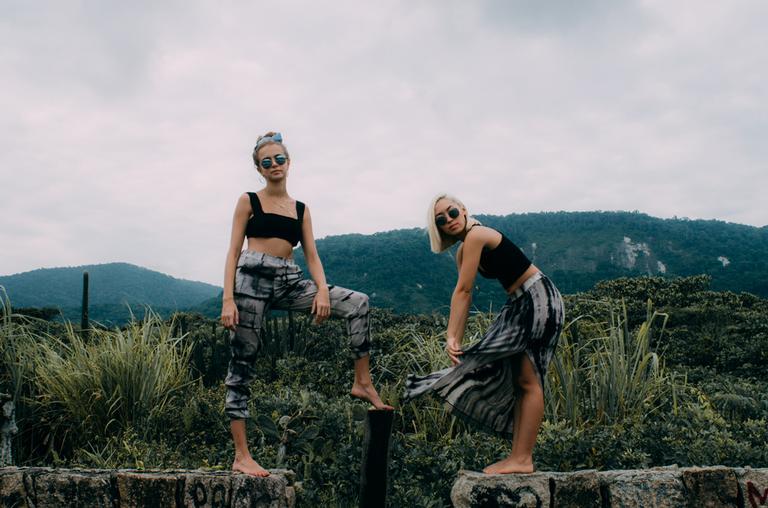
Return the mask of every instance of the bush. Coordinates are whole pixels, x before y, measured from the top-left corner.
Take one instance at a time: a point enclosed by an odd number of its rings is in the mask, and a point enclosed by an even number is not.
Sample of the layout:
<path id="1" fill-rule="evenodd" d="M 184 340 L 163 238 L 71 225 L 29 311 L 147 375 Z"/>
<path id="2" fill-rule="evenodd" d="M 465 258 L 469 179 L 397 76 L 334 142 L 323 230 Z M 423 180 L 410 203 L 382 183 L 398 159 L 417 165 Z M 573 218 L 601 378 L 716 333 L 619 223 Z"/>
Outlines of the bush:
<path id="1" fill-rule="evenodd" d="M 179 345 L 180 338 L 172 337 L 173 323 L 166 323 L 156 316 L 148 315 L 143 322 L 133 322 L 121 330 L 92 330 L 88 341 L 81 338 L 70 325 L 63 339 L 52 337 L 40 344 L 35 359 L 34 381 L 37 394 L 36 404 L 40 407 L 42 423 L 48 427 L 53 439 L 72 446 L 82 446 L 95 436 L 117 436 L 129 428 L 136 429 L 144 439 L 152 437 L 156 430 L 148 425 L 152 417 L 167 410 L 170 401 L 188 385 L 188 370 L 189 348 Z"/>

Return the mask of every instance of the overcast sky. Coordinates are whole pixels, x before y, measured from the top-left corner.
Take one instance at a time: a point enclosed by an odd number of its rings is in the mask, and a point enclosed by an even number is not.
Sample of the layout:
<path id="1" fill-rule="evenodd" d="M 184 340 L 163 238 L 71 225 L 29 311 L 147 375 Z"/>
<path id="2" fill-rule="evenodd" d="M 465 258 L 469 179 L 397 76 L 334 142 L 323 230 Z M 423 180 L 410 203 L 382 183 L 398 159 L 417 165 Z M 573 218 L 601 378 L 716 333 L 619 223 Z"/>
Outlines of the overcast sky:
<path id="1" fill-rule="evenodd" d="M 0 276 L 43 267 L 125 261 L 180 277 L 221 285 L 232 214 L 239 193 L 262 187 L 249 156 L 256 137 L 267 130 L 281 131 L 292 156 L 289 192 L 311 208 L 317 237 L 423 226 L 426 205 L 437 191 L 459 194 L 473 213 L 500 214 L 563 210 L 637 210 L 654 216 L 716 219 L 759 226 L 768 224 L 768 38 L 766 1 L 490 0 L 198 2 L 0 1 Z"/>

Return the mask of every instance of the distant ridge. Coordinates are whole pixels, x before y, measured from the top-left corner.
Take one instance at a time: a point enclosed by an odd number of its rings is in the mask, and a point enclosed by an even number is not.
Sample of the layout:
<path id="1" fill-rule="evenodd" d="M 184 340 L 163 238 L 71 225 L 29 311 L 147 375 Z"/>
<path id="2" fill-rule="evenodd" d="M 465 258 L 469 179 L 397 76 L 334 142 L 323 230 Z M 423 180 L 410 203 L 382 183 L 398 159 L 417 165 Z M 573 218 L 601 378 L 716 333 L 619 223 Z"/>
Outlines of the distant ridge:
<path id="1" fill-rule="evenodd" d="M 563 293 L 585 292 L 601 280 L 648 275 L 669 277 L 707 274 L 712 278 L 711 289 L 753 293 L 768 298 L 768 226 L 756 227 L 711 220 L 661 219 L 636 212 L 549 212 L 477 217 L 485 224 L 506 233 L 555 282 Z M 438 255 L 430 253 L 426 231 L 415 228 L 382 232 L 369 235 L 351 234 L 326 237 L 316 242 L 329 282 L 369 293 L 373 305 L 410 313 L 447 312 L 456 278 L 456 269 L 452 251 Z M 14 307 L 59 306 L 71 314 L 80 306 L 81 271 L 88 270 L 91 278 L 92 317 L 99 305 L 104 305 L 103 315 L 112 312 L 125 316 L 125 304 L 151 306 L 157 310 L 189 309 L 215 318 L 221 311 L 221 288 L 206 283 L 183 280 L 125 263 L 66 268 L 42 269 L 0 278 L 0 284 L 6 287 Z M 479 309 L 498 308 L 506 298 L 498 283 L 478 276 L 472 304 Z M 294 252 L 300 265 L 304 265 L 301 248 Z"/>
<path id="2" fill-rule="evenodd" d="M 82 296 L 82 275 L 85 270 L 89 273 L 89 297 L 91 305 L 91 317 L 96 320 L 121 321 L 130 315 L 128 305 L 139 310 L 146 305 L 159 310 L 183 309 L 199 303 L 220 293 L 221 289 L 210 284 L 180 279 L 155 271 L 127 263 L 111 263 L 70 267 L 46 268 L 0 277 L 0 283 L 5 289 L 14 308 L 25 307 L 57 307 L 63 310 L 67 317 L 79 312 Z"/>
<path id="3" fill-rule="evenodd" d="M 478 215 L 483 224 L 500 230 L 518 244 L 540 269 L 553 279 L 563 293 L 574 293 L 590 289 L 600 280 L 648 275 L 669 277 L 705 274 L 712 276 L 712 289 L 752 293 L 768 298 L 768 227 L 756 227 L 713 220 L 661 219 L 637 212 L 599 212 L 550 212 L 514 214 L 504 216 Z M 439 255 L 431 254 L 425 230 L 415 228 L 365 235 L 340 235 L 318 240 L 317 245 L 330 282 L 368 292 L 372 304 L 391 308 L 400 312 L 446 311 L 456 279 L 456 269 L 452 251 Z M 476 308 L 487 310 L 492 303 L 497 309 L 506 299 L 497 282 L 477 276 L 473 303 Z M 297 258 L 303 263 L 301 252 L 297 250 Z"/>

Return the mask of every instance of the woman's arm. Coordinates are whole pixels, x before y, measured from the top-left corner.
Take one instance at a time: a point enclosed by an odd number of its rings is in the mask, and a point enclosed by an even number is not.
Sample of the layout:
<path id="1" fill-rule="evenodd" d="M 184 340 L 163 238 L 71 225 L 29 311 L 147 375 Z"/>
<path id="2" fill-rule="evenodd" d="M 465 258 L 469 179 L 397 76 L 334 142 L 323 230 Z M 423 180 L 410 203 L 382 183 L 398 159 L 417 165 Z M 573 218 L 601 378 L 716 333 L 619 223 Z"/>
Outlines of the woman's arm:
<path id="1" fill-rule="evenodd" d="M 463 243 L 457 252 L 457 264 L 459 269 L 458 280 L 451 299 L 450 313 L 447 331 L 447 349 L 453 363 L 458 363 L 458 357 L 461 353 L 461 344 L 465 331 L 472 295 L 475 280 L 483 247 L 493 242 L 496 232 L 491 229 L 483 227 L 474 227 L 466 236 Z"/>
<path id="2" fill-rule="evenodd" d="M 229 247 L 226 258 L 225 267 L 221 321 L 224 327 L 233 330 L 238 323 L 238 313 L 233 297 L 235 273 L 238 260 L 243 244 L 247 222 L 251 214 L 251 209 L 250 200 L 246 192 L 238 198 L 233 218 L 231 234 Z"/>
<path id="3" fill-rule="evenodd" d="M 325 320 L 330 314 L 330 310 L 329 289 L 326 280 L 322 264 L 319 257 L 316 246 L 312 229 L 311 215 L 308 207 L 305 206 L 302 228 L 302 238 L 301 242 L 307 267 L 318 289 L 318 291 L 314 299 L 311 311 L 316 316 L 315 321 L 319 323 Z"/>

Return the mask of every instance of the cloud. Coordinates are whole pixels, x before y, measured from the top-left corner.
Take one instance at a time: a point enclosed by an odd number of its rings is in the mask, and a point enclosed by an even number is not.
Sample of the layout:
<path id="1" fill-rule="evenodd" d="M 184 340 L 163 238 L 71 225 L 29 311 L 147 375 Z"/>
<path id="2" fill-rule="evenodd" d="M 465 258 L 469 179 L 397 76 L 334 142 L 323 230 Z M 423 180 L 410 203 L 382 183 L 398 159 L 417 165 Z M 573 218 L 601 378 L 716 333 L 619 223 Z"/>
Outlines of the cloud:
<path id="1" fill-rule="evenodd" d="M 768 7 L 757 0 L 720 4 L 600 1 L 548 3 L 500 0 L 479 2 L 390 2 L 379 4 L 298 2 L 190 2 L 110 4 L 7 3 L 0 25 L 0 108 L 0 165 L 2 172 L 0 244 L 5 245 L 0 273 L 87 262 L 127 261 L 186 277 L 220 284 L 232 211 L 239 193 L 260 187 L 249 153 L 258 133 L 281 129 L 293 156 L 289 191 L 312 209 L 316 236 L 421 226 L 426 202 L 441 189 L 460 195 L 473 212 L 501 214 L 545 210 L 635 209 L 662 217 L 714 218 L 756 225 L 765 224 L 766 150 L 762 139 L 766 126 L 768 36 L 761 25 Z"/>

